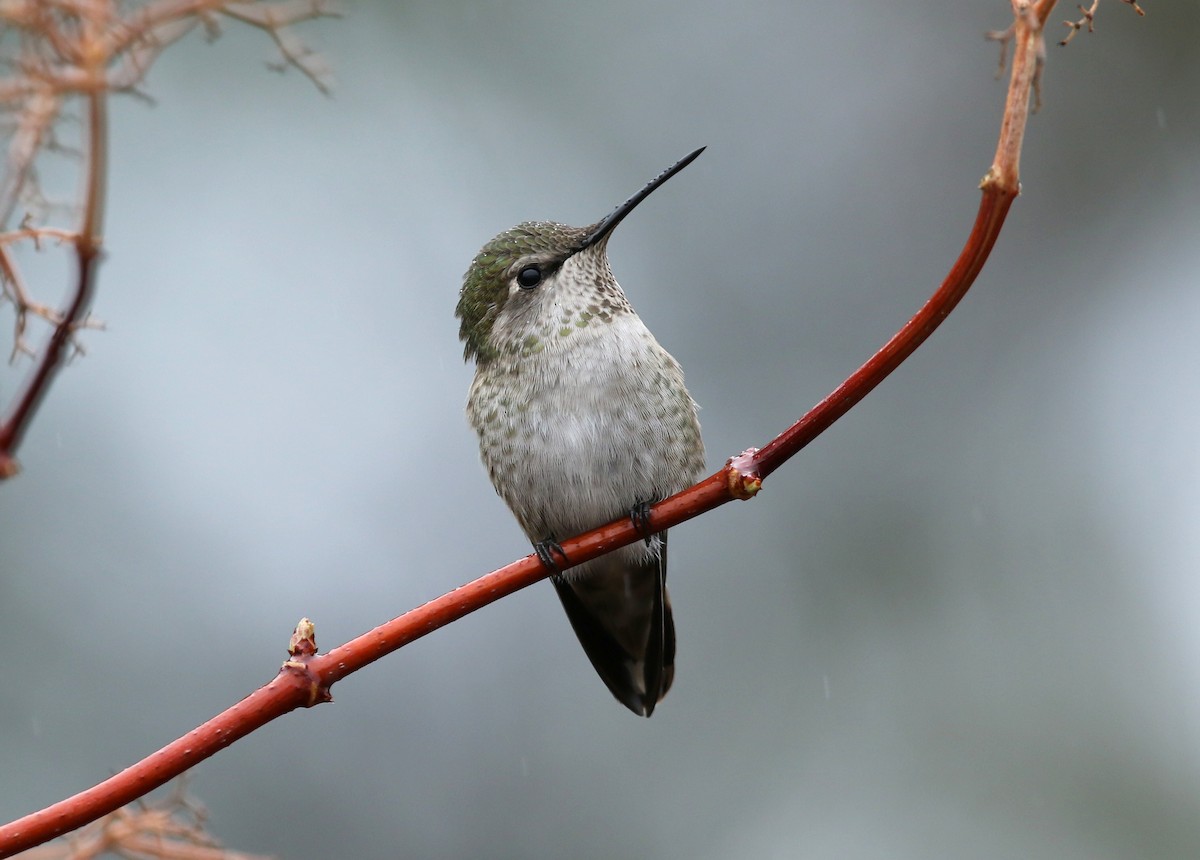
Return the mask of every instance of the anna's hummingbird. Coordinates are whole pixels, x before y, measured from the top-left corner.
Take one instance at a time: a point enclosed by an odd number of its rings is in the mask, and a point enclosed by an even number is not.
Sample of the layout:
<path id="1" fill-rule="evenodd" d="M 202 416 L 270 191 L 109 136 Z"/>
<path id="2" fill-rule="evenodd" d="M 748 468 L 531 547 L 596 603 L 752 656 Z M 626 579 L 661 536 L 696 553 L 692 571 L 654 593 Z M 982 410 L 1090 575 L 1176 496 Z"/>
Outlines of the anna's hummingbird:
<path id="1" fill-rule="evenodd" d="M 474 358 L 477 367 L 465 411 L 480 440 L 481 456 L 495 487 L 545 561 L 550 562 L 558 541 L 627 515 L 643 526 L 647 506 L 694 484 L 703 473 L 705 461 L 695 402 L 687 391 L 681 367 L 644 326 L 612 274 L 606 248 L 613 229 L 654 190 L 697 157 L 703 147 L 669 168 L 602 220 L 582 229 L 552 222 L 525 222 L 497 236 L 481 249 L 466 272 L 456 311 L 466 359 Z M 616 698 L 635 713 L 649 717 L 674 678 L 675 628 L 666 586 L 667 538 L 666 531 L 551 577 L 569 619 L 592 664 Z"/>

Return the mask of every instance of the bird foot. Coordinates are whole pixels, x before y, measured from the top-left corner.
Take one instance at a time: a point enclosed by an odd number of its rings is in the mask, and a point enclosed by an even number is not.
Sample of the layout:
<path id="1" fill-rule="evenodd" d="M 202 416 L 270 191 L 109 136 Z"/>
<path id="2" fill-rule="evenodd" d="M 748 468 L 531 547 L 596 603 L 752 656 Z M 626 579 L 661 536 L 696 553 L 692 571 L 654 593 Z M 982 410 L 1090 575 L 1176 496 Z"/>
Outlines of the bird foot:
<path id="1" fill-rule="evenodd" d="M 650 527 L 650 510 L 652 506 L 652 501 L 639 501 L 630 510 L 630 519 L 635 528 L 644 541 L 646 546 L 650 546 L 651 541 L 655 534 Z"/>
<path id="2" fill-rule="evenodd" d="M 535 553 L 546 569 L 553 575 L 557 575 L 561 573 L 559 565 L 554 558 L 555 553 L 565 562 L 569 561 L 560 544 L 552 537 L 534 544 Z"/>

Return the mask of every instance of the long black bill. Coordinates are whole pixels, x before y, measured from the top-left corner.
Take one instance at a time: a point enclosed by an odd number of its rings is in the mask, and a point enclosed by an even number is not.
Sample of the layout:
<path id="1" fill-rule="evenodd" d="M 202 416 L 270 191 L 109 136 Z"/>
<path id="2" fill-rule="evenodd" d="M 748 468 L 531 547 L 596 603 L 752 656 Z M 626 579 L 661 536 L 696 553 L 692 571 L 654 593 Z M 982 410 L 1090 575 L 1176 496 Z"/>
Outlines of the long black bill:
<path id="1" fill-rule="evenodd" d="M 595 225 L 583 239 L 578 250 L 582 250 L 601 241 L 637 206 L 656 189 L 698 157 L 707 147 L 701 147 L 688 155 L 650 181 L 647 185 Z"/>

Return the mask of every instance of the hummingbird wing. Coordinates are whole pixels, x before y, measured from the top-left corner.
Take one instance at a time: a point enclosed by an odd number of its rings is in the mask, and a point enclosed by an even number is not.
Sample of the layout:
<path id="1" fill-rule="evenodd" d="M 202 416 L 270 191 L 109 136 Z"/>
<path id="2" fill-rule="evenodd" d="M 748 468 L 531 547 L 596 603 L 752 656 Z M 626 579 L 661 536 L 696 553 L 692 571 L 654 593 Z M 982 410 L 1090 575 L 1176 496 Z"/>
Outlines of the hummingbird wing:
<path id="1" fill-rule="evenodd" d="M 617 554 L 604 557 L 589 564 L 585 572 L 572 577 L 555 575 L 552 580 L 574 631 L 595 669 L 617 699 L 636 714 L 649 717 L 672 683 L 674 673 L 675 633 L 669 595 L 666 588 L 666 532 L 660 534 L 659 556 L 631 563 Z"/>

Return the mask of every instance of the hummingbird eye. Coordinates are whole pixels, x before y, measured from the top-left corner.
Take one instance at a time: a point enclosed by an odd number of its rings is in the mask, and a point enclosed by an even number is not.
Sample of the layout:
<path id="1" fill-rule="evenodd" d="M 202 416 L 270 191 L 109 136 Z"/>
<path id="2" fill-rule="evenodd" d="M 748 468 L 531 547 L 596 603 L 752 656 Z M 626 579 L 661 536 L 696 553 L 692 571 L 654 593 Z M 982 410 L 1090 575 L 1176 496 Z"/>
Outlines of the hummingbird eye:
<path id="1" fill-rule="evenodd" d="M 517 276 L 517 283 L 521 288 L 526 290 L 535 288 L 541 283 L 543 275 L 540 267 L 536 265 L 530 265 L 521 269 Z"/>

